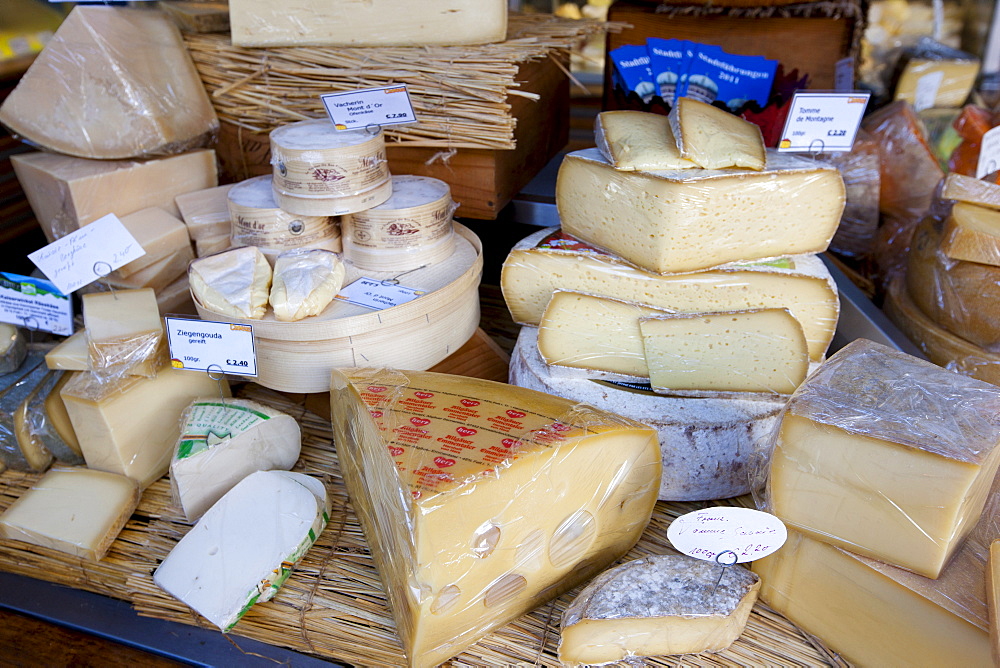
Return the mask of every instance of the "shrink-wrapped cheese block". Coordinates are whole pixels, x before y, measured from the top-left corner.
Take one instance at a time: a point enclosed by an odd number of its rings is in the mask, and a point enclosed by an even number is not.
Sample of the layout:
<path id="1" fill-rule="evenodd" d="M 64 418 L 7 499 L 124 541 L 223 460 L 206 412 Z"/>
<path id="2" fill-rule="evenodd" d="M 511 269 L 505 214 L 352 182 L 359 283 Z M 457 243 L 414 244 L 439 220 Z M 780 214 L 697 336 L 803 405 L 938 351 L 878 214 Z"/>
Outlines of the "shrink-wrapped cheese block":
<path id="1" fill-rule="evenodd" d="M 434 373 L 369 369 L 333 370 L 331 403 L 336 447 L 347 487 L 372 551 L 410 665 L 435 666 L 457 654 L 490 631 L 596 574 L 634 545 L 650 517 L 660 479 L 660 459 L 654 430 L 639 423 L 563 399 L 495 382 Z"/>
<path id="2" fill-rule="evenodd" d="M 220 186 L 203 189 L 177 195 L 175 199 L 175 204 L 184 222 L 188 228 L 189 236 L 195 241 L 210 237 L 229 236 L 231 228 L 231 219 L 228 203 L 228 193 L 234 184 L 228 184 Z"/>
<path id="3" fill-rule="evenodd" d="M 988 606 L 989 632 L 994 666 L 1000 661 L 1000 539 L 995 539 L 990 544 L 986 572 L 986 594 Z"/>
<path id="4" fill-rule="evenodd" d="M 122 224 L 132 237 L 139 243 L 145 254 L 113 271 L 110 275 L 118 279 L 128 279 L 140 271 L 172 255 L 186 251 L 189 259 L 192 259 L 190 238 L 186 227 L 180 219 L 160 207 L 151 207 L 120 217 Z"/>
<path id="5" fill-rule="evenodd" d="M 14 423 L 22 453 L 30 464 L 32 457 L 27 456 L 29 452 L 33 454 L 36 465 L 31 468 L 41 470 L 48 466 L 49 453 L 65 464 L 82 466 L 85 462 L 80 451 L 60 397 L 58 393 L 66 380 L 66 371 L 51 371 L 19 405 L 14 417 Z"/>
<path id="6" fill-rule="evenodd" d="M 45 364 L 38 364 L 15 382 L 0 391 L 0 460 L 4 468 L 25 471 L 43 471 L 48 468 L 52 461 L 52 455 L 40 442 L 32 440 L 25 430 L 24 417 L 21 406 L 45 380 L 49 372 Z"/>
<path id="7" fill-rule="evenodd" d="M 700 167 L 707 169 L 744 168 L 757 171 L 765 169 L 766 156 L 763 138 L 759 127 L 729 112 L 691 97 L 680 97 L 672 108 L 668 118 L 681 157 L 690 160 Z"/>
<path id="8" fill-rule="evenodd" d="M 959 202 L 953 207 L 951 216 L 946 220 L 941 243 L 941 251 L 951 259 L 987 264 L 993 266 L 1000 266 L 1000 212 Z"/>
<path id="9" fill-rule="evenodd" d="M 161 362 L 161 355 L 165 342 L 163 323 L 159 313 L 154 289 L 145 288 L 137 290 L 126 290 L 85 294 L 82 299 L 84 320 L 90 355 L 90 368 L 103 376 L 126 375 L 154 376 Z"/>
<path id="10" fill-rule="evenodd" d="M 830 244 L 830 249 L 849 257 L 871 256 L 879 223 L 880 161 L 880 147 L 873 137 L 860 128 L 850 151 L 819 154 L 817 159 L 837 167 L 844 180 L 846 192 L 846 203 L 840 224 Z"/>
<path id="11" fill-rule="evenodd" d="M 595 141 L 603 157 L 617 169 L 625 171 L 646 171 L 664 169 L 694 168 L 699 166 L 689 160 L 681 157 L 668 118 L 660 114 L 629 110 L 599 112 L 595 120 Z"/>
<path id="12" fill-rule="evenodd" d="M 80 445 L 61 394 L 61 389 L 75 377 L 74 371 L 62 375 L 45 398 L 41 409 L 44 414 L 45 426 L 41 428 L 43 432 L 40 436 L 57 458 L 68 464 L 81 465 L 85 463 Z M 65 451 L 58 445 L 52 445 L 58 440 L 65 445 Z M 49 434 L 48 438 L 45 433 Z"/>
<path id="13" fill-rule="evenodd" d="M 941 193 L 942 198 L 976 205 L 993 209 L 1000 209 L 1000 185 L 962 174 L 950 173 L 944 181 Z"/>

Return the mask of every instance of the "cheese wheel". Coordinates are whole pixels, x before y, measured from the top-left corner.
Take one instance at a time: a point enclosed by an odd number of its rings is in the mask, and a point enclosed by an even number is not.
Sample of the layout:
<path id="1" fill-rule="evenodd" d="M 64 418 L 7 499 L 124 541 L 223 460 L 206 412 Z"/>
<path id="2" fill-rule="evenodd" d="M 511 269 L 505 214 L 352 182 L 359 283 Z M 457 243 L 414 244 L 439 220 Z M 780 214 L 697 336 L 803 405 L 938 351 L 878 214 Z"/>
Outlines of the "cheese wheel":
<path id="1" fill-rule="evenodd" d="M 340 236 L 336 219 L 328 216 L 297 215 L 282 210 L 275 201 L 270 174 L 245 180 L 234 186 L 228 192 L 227 199 L 231 222 L 231 243 L 233 247 L 258 246 L 266 255 L 268 250 L 275 253 L 325 241 Z"/>

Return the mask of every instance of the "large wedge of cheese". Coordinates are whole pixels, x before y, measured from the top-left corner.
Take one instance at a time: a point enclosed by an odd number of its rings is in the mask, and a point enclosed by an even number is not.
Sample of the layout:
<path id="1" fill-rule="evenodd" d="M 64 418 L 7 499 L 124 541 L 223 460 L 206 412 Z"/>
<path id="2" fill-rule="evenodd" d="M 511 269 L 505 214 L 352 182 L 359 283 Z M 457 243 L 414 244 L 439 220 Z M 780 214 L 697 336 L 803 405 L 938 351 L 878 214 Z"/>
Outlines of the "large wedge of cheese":
<path id="1" fill-rule="evenodd" d="M 680 97 L 670 112 L 668 120 L 676 140 L 679 155 L 706 169 L 744 168 L 758 171 L 764 169 L 766 159 L 764 141 L 759 127 L 727 111 L 690 97 Z"/>
<path id="2" fill-rule="evenodd" d="M 603 157 L 617 169 L 625 171 L 647 171 L 652 170 L 693 168 L 699 166 L 681 156 L 669 122 L 666 116 L 648 112 L 625 110 L 599 112 L 595 120 L 595 141 Z"/>
<path id="3" fill-rule="evenodd" d="M 190 264 L 188 276 L 192 293 L 197 301 L 213 312 L 240 318 L 261 318 L 265 314 L 272 277 L 271 267 L 260 250 L 254 246 L 246 246 L 202 258 Z"/>
<path id="4" fill-rule="evenodd" d="M 785 409 L 771 461 L 768 489 L 772 511 L 786 524 L 816 539 L 935 578 L 979 519 L 1000 461 L 1000 433 L 995 420 L 1000 408 L 1000 388 L 941 369 L 936 365 L 860 338 L 837 353 L 800 387 Z"/>
<path id="5" fill-rule="evenodd" d="M 278 320 L 294 321 L 321 313 L 330 303 L 343 285 L 346 272 L 346 266 L 335 253 L 317 249 L 299 249 L 285 252 L 279 255 L 274 263 L 273 280 L 268 300 Z"/>
<path id="6" fill-rule="evenodd" d="M 237 399 L 223 401 L 202 399 L 192 402 L 181 416 L 182 429 L 170 466 L 170 477 L 173 494 L 188 521 L 194 521 L 203 515 L 208 508 L 245 477 L 258 470 L 290 469 L 298 459 L 301 446 L 301 436 L 297 422 L 291 416 L 253 401 Z"/>
<path id="7" fill-rule="evenodd" d="M 501 284 L 505 300 L 514 320 L 522 324 L 538 325 L 551 295 L 557 290 L 574 291 L 645 304 L 666 311 L 684 313 L 741 310 L 765 308 L 787 308 L 803 327 L 813 362 L 822 359 L 835 332 L 839 311 L 836 285 L 822 261 L 814 256 L 797 256 L 766 264 L 738 264 L 690 274 L 662 275 L 645 271 L 560 233 L 556 227 L 539 231 L 519 242 L 509 254 L 502 267 Z"/>
<path id="8" fill-rule="evenodd" d="M 180 541 L 154 572 L 153 581 L 165 591 L 188 605 L 224 632 L 232 628 L 253 604 L 269 601 L 289 577 L 295 565 L 315 542 L 328 522 L 330 506 L 323 483 L 307 475 L 282 471 L 259 471 L 246 477 L 217 502 Z"/>
<path id="9" fill-rule="evenodd" d="M 125 290 L 87 294 L 83 296 L 83 313 L 90 355 L 90 369 L 109 374 L 153 375 L 158 368 L 165 336 L 154 290 L 145 288 L 137 290 Z"/>
<path id="10" fill-rule="evenodd" d="M 692 271 L 728 263 L 790 254 L 815 253 L 826 249 L 838 225 L 845 203 L 845 188 L 838 169 L 799 157 L 769 151 L 765 170 L 683 170 L 648 172 L 620 172 L 604 159 L 596 148 L 569 153 L 560 166 L 556 187 L 556 199 L 564 232 L 617 254 L 641 267 L 658 273 Z"/>
<path id="11" fill-rule="evenodd" d="M 742 633 L 760 589 L 760 579 L 743 567 L 726 568 L 720 580 L 720 567 L 716 564 L 680 555 L 654 555 L 624 563 L 601 574 L 583 589 L 564 611 L 560 627 L 559 659 L 566 666 L 605 664 L 622 661 L 634 662 L 639 657 L 721 651 L 730 646 Z"/>
<path id="12" fill-rule="evenodd" d="M 947 219 L 943 233 L 941 248 L 945 255 L 953 259 L 987 264 L 1000 267 L 1000 212 L 959 202 L 953 207 L 951 216 Z"/>
<path id="13" fill-rule="evenodd" d="M 335 441 L 347 488 L 367 538 L 388 597 L 410 665 L 435 666 L 457 654 L 490 631 L 594 575 L 623 554 L 635 543 L 650 517 L 659 484 L 661 464 L 654 430 L 644 425 L 567 400 L 495 382 L 434 373 L 368 369 L 333 370 L 331 399 Z"/>
<path id="14" fill-rule="evenodd" d="M 116 159 L 175 153 L 207 144 L 218 130 L 218 120 L 177 28 L 165 14 L 135 9 L 87 6 L 74 8 L 0 108 L 0 122 L 32 143 L 53 151 L 84 158 Z"/>

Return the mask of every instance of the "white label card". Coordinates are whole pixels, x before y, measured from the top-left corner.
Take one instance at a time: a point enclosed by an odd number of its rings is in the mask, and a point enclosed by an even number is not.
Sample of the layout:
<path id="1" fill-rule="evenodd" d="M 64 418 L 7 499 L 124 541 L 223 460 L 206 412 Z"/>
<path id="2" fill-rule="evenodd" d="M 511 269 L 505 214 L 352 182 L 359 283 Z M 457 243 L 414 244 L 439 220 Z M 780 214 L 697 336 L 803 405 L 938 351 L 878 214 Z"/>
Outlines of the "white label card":
<path id="1" fill-rule="evenodd" d="M 258 376 L 253 330 L 251 325 L 166 317 L 165 321 L 168 337 L 172 368 L 205 372 L 214 372 L 253 377 Z"/>
<path id="2" fill-rule="evenodd" d="M 405 303 L 424 295 L 427 291 L 405 287 L 390 281 L 362 277 L 345 287 L 337 294 L 336 299 L 369 308 L 380 310 Z"/>
<path id="3" fill-rule="evenodd" d="M 708 561 L 715 561 L 727 565 L 734 563 L 729 552 L 736 555 L 735 563 L 745 563 L 768 556 L 779 549 L 787 540 L 787 531 L 783 523 L 773 515 L 752 509 L 735 507 L 712 507 L 683 515 L 672 522 L 668 528 L 667 536 L 674 548 L 689 556 Z"/>
<path id="4" fill-rule="evenodd" d="M 915 111 L 920 111 L 934 107 L 939 90 L 944 78 L 944 71 L 936 71 L 921 76 L 917 81 L 915 89 L 913 106 Z"/>
<path id="5" fill-rule="evenodd" d="M 47 280 L 10 273 L 0 272 L 0 321 L 35 330 L 47 331 L 58 335 L 67 336 L 73 333 L 73 312 L 71 299 Z"/>
<path id="6" fill-rule="evenodd" d="M 977 165 L 976 178 L 980 179 L 1000 169 L 1000 125 L 986 132 L 983 136 L 980 147 L 980 152 Z"/>
<path id="7" fill-rule="evenodd" d="M 834 93 L 798 93 L 794 94 L 778 148 L 779 152 L 835 152 L 851 150 L 866 107 L 871 94 L 866 92 Z"/>
<path id="8" fill-rule="evenodd" d="M 363 129 L 370 126 L 380 126 L 416 122 L 417 120 L 406 87 L 400 85 L 321 95 L 321 99 L 332 122 L 338 130 L 348 130 Z"/>
<path id="9" fill-rule="evenodd" d="M 63 294 L 69 294 L 135 259 L 145 255 L 145 251 L 114 214 L 109 214 L 72 233 L 28 255 L 28 257 Z"/>
<path id="10" fill-rule="evenodd" d="M 854 57 L 847 57 L 836 62 L 835 67 L 835 90 L 838 92 L 850 92 L 854 90 Z"/>

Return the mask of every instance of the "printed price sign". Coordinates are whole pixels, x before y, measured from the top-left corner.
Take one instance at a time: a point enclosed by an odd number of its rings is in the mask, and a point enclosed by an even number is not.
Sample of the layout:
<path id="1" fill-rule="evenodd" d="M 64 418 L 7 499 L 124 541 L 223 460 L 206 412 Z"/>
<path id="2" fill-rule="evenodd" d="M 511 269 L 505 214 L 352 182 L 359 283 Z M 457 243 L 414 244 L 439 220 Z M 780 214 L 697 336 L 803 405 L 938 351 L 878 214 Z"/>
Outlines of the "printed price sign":
<path id="1" fill-rule="evenodd" d="M 0 272 L 0 321 L 65 336 L 73 333 L 73 315 L 71 299 L 47 280 L 9 273 Z"/>
<path id="2" fill-rule="evenodd" d="M 380 310 L 408 302 L 426 294 L 426 291 L 401 286 L 392 282 L 363 277 L 342 288 L 336 299 L 369 308 Z"/>
<path id="3" fill-rule="evenodd" d="M 166 317 L 165 321 L 168 337 L 172 368 L 207 372 L 221 370 L 221 373 L 253 377 L 258 376 L 253 330 L 251 325 Z"/>
<path id="4" fill-rule="evenodd" d="M 400 85 L 321 95 L 321 99 L 333 124 L 339 130 L 363 129 L 373 125 L 380 126 L 416 122 L 417 119 L 405 86 Z"/>
<path id="5" fill-rule="evenodd" d="M 109 214 L 28 255 L 28 257 L 63 294 L 69 294 L 135 259 L 145 255 L 145 251 L 114 214 Z"/>
<path id="6" fill-rule="evenodd" d="M 871 93 L 807 93 L 799 92 L 794 94 L 778 148 L 779 152 L 838 152 L 851 150 Z"/>
<path id="7" fill-rule="evenodd" d="M 991 129 L 984 134 L 982 139 L 976 173 L 976 178 L 981 179 L 987 175 L 1000 170 L 1000 125 Z"/>
<path id="8" fill-rule="evenodd" d="M 787 540 L 787 531 L 783 523 L 773 515 L 752 509 L 733 507 L 713 507 L 686 514 L 673 521 L 668 528 L 667 537 L 677 550 L 689 556 L 708 561 L 716 561 L 720 556 L 729 553 L 736 555 L 735 563 L 730 556 L 726 564 L 749 562 L 769 555 L 778 550 Z"/>

